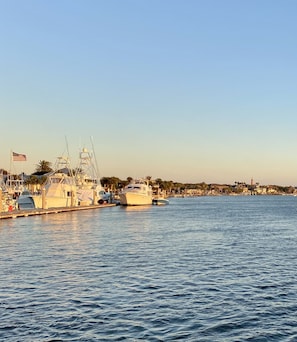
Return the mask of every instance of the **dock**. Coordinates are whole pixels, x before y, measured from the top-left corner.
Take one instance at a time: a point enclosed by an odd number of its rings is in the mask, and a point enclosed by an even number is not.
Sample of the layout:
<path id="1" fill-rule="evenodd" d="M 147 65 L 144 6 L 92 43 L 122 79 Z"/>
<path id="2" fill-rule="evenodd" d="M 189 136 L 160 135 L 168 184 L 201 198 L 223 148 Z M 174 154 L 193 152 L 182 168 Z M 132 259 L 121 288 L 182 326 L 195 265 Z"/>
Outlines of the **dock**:
<path id="1" fill-rule="evenodd" d="M 107 204 L 103 204 L 83 206 L 61 207 L 52 208 L 46 209 L 36 209 L 20 210 L 16 210 L 5 212 L 0 212 L 0 220 L 3 219 L 8 219 L 15 218 L 32 216 L 41 215 L 54 214 L 66 212 L 85 210 L 97 209 L 116 206 L 115 202 L 110 204 L 109 203 Z"/>

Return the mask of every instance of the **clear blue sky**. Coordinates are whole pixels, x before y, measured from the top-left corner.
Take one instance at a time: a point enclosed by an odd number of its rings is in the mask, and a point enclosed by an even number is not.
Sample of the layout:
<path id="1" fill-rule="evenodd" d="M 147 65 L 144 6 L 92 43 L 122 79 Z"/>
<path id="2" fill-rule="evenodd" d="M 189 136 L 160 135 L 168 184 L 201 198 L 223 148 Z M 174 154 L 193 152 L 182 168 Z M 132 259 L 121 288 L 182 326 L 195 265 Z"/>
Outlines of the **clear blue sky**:
<path id="1" fill-rule="evenodd" d="M 184 182 L 214 182 L 231 184 L 235 181 L 250 182 L 251 177 L 262 184 L 297 185 L 297 63 L 297 2 L 293 0 L 203 0 L 50 0 L 46 1 L 0 0 L 0 76 L 0 111 L 1 115 L 0 156 L 0 168 L 9 169 L 9 151 L 27 154 L 28 162 L 15 163 L 18 171 L 33 172 L 40 159 L 52 162 L 65 151 L 65 136 L 74 164 L 79 147 L 85 144 L 90 148 L 89 137 L 93 137 L 101 176 L 115 176 L 121 178 L 146 176 Z"/>

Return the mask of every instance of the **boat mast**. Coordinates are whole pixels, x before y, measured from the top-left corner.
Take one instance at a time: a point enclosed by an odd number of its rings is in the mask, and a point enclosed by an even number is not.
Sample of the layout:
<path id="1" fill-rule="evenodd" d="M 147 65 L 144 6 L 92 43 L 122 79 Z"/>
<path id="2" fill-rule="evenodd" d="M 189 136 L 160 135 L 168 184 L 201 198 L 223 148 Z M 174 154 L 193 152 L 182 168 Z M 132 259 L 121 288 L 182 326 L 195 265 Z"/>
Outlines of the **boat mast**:
<path id="1" fill-rule="evenodd" d="M 69 147 L 67 138 L 65 135 L 66 147 L 68 159 L 70 161 L 70 160 Z M 69 172 L 71 177 L 73 178 L 74 176 L 72 168 L 70 167 L 70 163 L 69 161 Z"/>
<path id="2" fill-rule="evenodd" d="M 96 156 L 94 149 L 93 139 L 92 136 L 90 138 L 92 146 L 93 153 L 94 157 L 95 164 L 95 168 L 97 179 L 101 185 L 100 179 L 100 175 Z"/>

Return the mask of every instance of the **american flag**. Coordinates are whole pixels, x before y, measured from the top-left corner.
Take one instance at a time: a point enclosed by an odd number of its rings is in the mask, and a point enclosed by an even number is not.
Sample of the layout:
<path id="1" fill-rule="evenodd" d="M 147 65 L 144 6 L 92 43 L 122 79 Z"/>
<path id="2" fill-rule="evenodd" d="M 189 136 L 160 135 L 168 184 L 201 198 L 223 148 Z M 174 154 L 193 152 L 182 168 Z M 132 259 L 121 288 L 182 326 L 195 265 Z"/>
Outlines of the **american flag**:
<path id="1" fill-rule="evenodd" d="M 27 159 L 25 154 L 21 154 L 13 152 L 12 158 L 13 156 L 13 161 L 26 161 Z"/>

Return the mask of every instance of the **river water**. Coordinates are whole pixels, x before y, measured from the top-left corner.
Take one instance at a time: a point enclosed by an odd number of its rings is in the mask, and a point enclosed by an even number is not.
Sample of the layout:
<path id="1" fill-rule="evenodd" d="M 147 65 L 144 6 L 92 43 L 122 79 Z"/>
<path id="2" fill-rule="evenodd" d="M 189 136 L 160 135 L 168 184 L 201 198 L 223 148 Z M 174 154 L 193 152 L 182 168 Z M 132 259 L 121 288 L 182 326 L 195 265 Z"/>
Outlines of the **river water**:
<path id="1" fill-rule="evenodd" d="M 130 207 L 116 207 L 5 220 L 0 220 L 0 341 L 210 341 L 297 341 L 297 196 L 247 196 L 243 197 L 216 197 L 172 198 L 168 206 Z"/>

